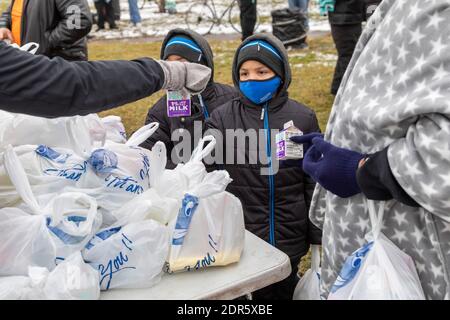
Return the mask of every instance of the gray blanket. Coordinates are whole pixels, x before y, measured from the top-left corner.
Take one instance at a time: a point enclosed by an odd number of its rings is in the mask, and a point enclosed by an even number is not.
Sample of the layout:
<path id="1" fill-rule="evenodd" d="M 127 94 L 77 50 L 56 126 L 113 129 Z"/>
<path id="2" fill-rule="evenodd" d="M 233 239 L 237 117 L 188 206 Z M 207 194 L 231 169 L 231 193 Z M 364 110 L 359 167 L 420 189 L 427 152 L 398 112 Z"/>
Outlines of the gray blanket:
<path id="1" fill-rule="evenodd" d="M 383 233 L 414 259 L 423 289 L 428 299 L 442 299 L 449 297 L 450 241 L 450 0 L 384 0 L 366 26 L 336 98 L 327 128 L 325 139 L 336 145 L 364 153 L 373 153 L 389 146 L 388 158 L 393 174 L 406 192 L 420 204 L 421 208 L 408 207 L 394 200 L 388 202 L 385 214 Z M 368 214 L 362 194 L 346 199 L 339 198 L 319 186 L 315 190 L 310 213 L 311 220 L 323 230 L 322 293 L 326 298 L 346 257 L 365 243 L 364 236 L 370 228 Z"/>

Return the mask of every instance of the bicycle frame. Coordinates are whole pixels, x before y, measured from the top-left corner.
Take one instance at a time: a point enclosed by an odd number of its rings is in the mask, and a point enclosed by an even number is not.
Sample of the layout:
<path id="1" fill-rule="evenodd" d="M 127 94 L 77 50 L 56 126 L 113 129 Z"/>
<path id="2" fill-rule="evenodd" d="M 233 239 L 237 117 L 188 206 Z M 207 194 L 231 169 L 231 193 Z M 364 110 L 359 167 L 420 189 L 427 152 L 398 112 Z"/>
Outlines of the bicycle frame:
<path id="1" fill-rule="evenodd" d="M 230 3 L 219 17 L 214 0 L 207 0 L 203 2 L 207 5 L 209 1 L 210 6 L 213 11 L 214 17 L 214 23 L 215 25 L 219 25 L 223 22 L 222 21 L 226 15 L 232 8 L 234 1 L 231 1 Z"/>

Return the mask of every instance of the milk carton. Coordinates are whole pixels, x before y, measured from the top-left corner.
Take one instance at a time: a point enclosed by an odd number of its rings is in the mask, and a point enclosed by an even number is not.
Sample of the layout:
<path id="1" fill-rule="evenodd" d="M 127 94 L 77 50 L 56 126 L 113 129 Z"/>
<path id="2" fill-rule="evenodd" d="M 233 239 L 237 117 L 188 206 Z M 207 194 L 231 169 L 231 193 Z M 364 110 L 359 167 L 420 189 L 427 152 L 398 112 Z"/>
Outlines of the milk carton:
<path id="1" fill-rule="evenodd" d="M 303 135 L 303 132 L 299 129 L 295 127 L 293 121 L 290 121 L 284 124 L 284 129 L 276 135 L 277 158 L 278 160 L 299 159 L 303 159 L 303 145 L 294 143 L 289 139 L 293 136 Z"/>

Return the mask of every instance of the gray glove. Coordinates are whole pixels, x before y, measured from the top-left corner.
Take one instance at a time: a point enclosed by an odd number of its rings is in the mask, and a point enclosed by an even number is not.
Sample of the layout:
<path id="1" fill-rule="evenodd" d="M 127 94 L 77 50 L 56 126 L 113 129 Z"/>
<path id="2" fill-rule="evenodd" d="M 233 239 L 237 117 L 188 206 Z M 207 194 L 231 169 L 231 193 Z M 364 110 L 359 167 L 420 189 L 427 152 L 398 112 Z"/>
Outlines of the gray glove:
<path id="1" fill-rule="evenodd" d="M 160 60 L 158 62 L 163 70 L 165 78 L 162 88 L 163 89 L 174 91 L 177 90 L 186 90 L 192 95 L 201 93 L 206 88 L 211 76 L 211 69 L 202 65 L 194 63 L 174 61 L 171 62 Z"/>

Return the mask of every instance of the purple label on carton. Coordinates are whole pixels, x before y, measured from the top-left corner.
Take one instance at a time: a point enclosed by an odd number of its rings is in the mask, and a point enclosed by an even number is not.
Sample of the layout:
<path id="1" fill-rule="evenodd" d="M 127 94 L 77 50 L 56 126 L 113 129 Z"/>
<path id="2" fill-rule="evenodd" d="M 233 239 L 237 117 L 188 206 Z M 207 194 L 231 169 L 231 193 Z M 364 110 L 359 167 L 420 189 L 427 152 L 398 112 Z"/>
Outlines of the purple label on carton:
<path id="1" fill-rule="evenodd" d="M 285 140 L 280 140 L 282 141 L 277 142 L 277 159 L 281 159 L 285 157 L 286 155 Z"/>
<path id="2" fill-rule="evenodd" d="M 191 116 L 191 100 L 189 99 L 184 99 L 180 100 L 168 100 L 167 104 L 167 108 L 168 116 L 171 117 L 176 117 Z"/>

